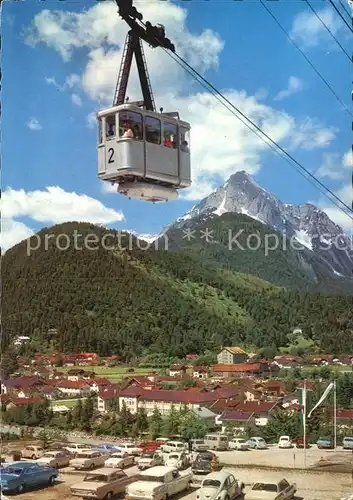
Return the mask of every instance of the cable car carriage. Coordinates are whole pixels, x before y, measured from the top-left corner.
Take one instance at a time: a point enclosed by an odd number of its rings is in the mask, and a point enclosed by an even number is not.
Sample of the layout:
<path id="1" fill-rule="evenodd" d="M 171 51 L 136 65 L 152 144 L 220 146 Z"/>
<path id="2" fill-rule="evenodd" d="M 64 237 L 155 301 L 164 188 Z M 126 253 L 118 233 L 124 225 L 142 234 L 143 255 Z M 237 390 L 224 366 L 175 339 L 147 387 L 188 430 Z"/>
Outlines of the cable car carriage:
<path id="1" fill-rule="evenodd" d="M 117 106 L 101 111 L 97 114 L 99 135 L 98 156 L 99 171 L 98 175 L 101 180 L 118 184 L 118 192 L 129 197 L 141 199 L 148 201 L 166 201 L 178 198 L 178 189 L 191 186 L 190 169 L 190 124 L 180 120 L 178 113 L 162 113 L 152 112 L 141 108 L 133 103 Z"/>
<path id="2" fill-rule="evenodd" d="M 122 195 L 151 202 L 172 200 L 178 198 L 178 189 L 189 187 L 191 183 L 190 152 L 190 124 L 181 120 L 177 112 L 169 113 L 157 112 L 155 106 L 141 40 L 143 38 L 149 42 L 146 32 L 134 24 L 130 17 L 124 17 L 131 27 L 126 39 L 112 107 L 97 113 L 98 127 L 98 176 L 101 180 L 118 185 L 117 190 Z M 125 96 L 133 55 L 136 61 L 144 101 L 128 103 Z M 154 46 L 158 46 L 155 39 L 153 39 Z"/>

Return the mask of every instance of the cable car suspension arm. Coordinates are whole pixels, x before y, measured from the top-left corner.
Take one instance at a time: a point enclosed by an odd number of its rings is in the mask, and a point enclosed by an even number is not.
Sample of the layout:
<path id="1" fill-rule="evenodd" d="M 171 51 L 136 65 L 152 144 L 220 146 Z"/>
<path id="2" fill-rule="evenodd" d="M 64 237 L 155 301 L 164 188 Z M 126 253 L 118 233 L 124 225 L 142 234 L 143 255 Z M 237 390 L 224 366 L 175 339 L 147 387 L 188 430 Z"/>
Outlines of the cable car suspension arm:
<path id="1" fill-rule="evenodd" d="M 113 106 L 124 104 L 126 99 L 127 86 L 132 64 L 133 54 L 135 57 L 144 103 L 138 103 L 139 105 L 143 104 L 146 110 L 155 111 L 155 105 L 141 39 L 145 41 L 154 48 L 160 46 L 175 52 L 175 48 L 169 39 L 165 37 L 164 27 L 160 26 L 152 26 L 150 22 L 146 22 L 145 26 L 141 26 L 137 21 L 138 19 L 141 23 L 143 17 L 132 4 L 134 0 L 114 0 L 119 8 L 119 14 L 131 28 L 126 37 L 121 64 L 113 102 Z"/>
<path id="2" fill-rule="evenodd" d="M 131 30 L 130 30 L 126 38 L 119 74 L 114 97 L 113 106 L 124 104 L 126 97 L 127 86 L 132 64 L 133 54 L 135 57 L 144 103 L 144 107 L 148 110 L 155 111 L 155 106 L 152 89 L 149 77 L 141 39 Z"/>

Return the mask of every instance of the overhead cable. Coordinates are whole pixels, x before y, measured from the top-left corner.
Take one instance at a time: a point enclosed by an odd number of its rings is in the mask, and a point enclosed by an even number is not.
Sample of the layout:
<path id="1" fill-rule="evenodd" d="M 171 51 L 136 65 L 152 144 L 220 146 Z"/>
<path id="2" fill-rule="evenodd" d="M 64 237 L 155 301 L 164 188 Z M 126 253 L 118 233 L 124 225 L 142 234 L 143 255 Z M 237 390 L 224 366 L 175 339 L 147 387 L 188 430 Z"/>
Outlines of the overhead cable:
<path id="1" fill-rule="evenodd" d="M 338 101 L 350 115 L 353 119 L 353 114 L 337 94 L 332 87 L 316 68 L 310 60 L 306 55 L 300 48 L 289 34 L 271 11 L 265 4 L 263 0 L 259 0 L 264 8 L 274 20 L 287 37 L 302 55 L 306 60 L 315 72 L 328 88 Z"/>

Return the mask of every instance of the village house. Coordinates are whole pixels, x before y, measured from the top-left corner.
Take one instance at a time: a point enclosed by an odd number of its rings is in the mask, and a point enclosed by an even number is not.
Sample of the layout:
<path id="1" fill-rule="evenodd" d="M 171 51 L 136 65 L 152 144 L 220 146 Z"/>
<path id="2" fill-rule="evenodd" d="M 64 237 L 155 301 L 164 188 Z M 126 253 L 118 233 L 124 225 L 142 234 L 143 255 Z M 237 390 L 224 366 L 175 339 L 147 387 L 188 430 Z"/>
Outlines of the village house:
<path id="1" fill-rule="evenodd" d="M 95 379 L 90 379 L 86 381 L 87 383 L 90 387 L 91 392 L 97 393 L 112 386 L 112 384 L 108 379 L 102 378 L 97 378 Z"/>
<path id="2" fill-rule="evenodd" d="M 12 398 L 5 403 L 6 409 L 8 410 L 19 407 L 24 405 L 28 405 L 41 403 L 42 399 L 43 398 L 37 397 L 33 397 L 29 398 Z"/>
<path id="3" fill-rule="evenodd" d="M 229 364 L 244 363 L 248 360 L 248 356 L 246 352 L 242 349 L 239 347 L 224 347 L 221 351 L 217 356 L 217 360 L 218 364 Z"/>
<path id="4" fill-rule="evenodd" d="M 220 378 L 227 377 L 232 377 L 236 376 L 241 377 L 255 377 L 266 378 L 272 373 L 272 369 L 270 367 L 267 363 L 240 363 L 236 364 L 219 364 L 213 365 L 213 378 L 220 377 Z"/>
<path id="5" fill-rule="evenodd" d="M 93 378 L 96 376 L 95 372 L 89 372 L 79 368 L 73 368 L 67 371 L 67 379 L 71 381 L 76 381 L 84 379 L 84 380 L 88 380 Z"/>
<path id="6" fill-rule="evenodd" d="M 186 367 L 185 365 L 181 365 L 175 364 L 176 365 L 171 365 L 169 370 L 169 374 L 171 377 L 180 376 L 184 376 L 186 373 Z"/>
<path id="7" fill-rule="evenodd" d="M 233 429 L 234 435 L 245 432 L 246 428 L 255 426 L 255 418 L 254 413 L 250 412 L 246 412 L 234 410 L 225 410 L 222 414 L 217 416 L 215 420 L 216 425 L 221 426 L 221 432 L 224 433 L 228 430 L 230 425 Z"/>
<path id="8" fill-rule="evenodd" d="M 119 401 L 119 409 L 125 403 L 126 407 L 133 413 L 137 413 L 138 408 L 144 408 L 149 416 L 152 414 L 154 409 L 158 408 L 162 415 L 167 415 L 173 406 L 177 411 L 185 406 L 191 410 L 198 410 L 199 407 L 209 407 L 216 401 L 220 399 L 226 399 L 228 400 L 237 397 L 240 392 L 233 388 L 219 389 L 214 391 L 200 390 L 147 390 L 141 387 L 134 386 L 120 390 L 115 388 L 98 393 L 98 397 L 97 406 L 99 411 L 106 413 L 117 398 Z"/>
<path id="9" fill-rule="evenodd" d="M 112 355 L 114 356 L 110 356 L 102 358 L 103 363 L 108 367 L 112 367 L 117 366 L 120 362 L 121 358 L 117 355 Z"/>
<path id="10" fill-rule="evenodd" d="M 79 398 L 88 396 L 91 392 L 90 386 L 87 381 L 81 380 L 58 380 L 56 382 L 56 386 L 62 394 L 68 397 L 74 397 Z"/>
<path id="11" fill-rule="evenodd" d="M 27 397 L 27 395 L 32 395 L 39 389 L 47 385 L 48 385 L 46 381 L 39 377 L 30 377 L 22 377 L 10 379 L 5 380 L 1 382 L 1 393 L 6 394 L 17 397 Z"/>
<path id="12" fill-rule="evenodd" d="M 193 375 L 192 373 L 193 378 L 203 379 L 207 379 L 209 375 L 209 368 L 205 366 L 194 366 L 193 369 Z"/>
<path id="13" fill-rule="evenodd" d="M 97 365 L 98 363 L 99 357 L 97 353 L 78 353 L 75 355 L 76 361 L 76 365 L 81 366 Z"/>
<path id="14" fill-rule="evenodd" d="M 336 416 L 337 420 L 337 424 L 342 428 L 349 427 L 350 429 L 353 425 L 353 409 L 337 409 Z"/>
<path id="15" fill-rule="evenodd" d="M 283 355 L 279 356 L 275 356 L 271 366 L 274 366 L 283 369 L 288 368 L 292 368 L 296 366 L 300 366 L 303 362 L 303 359 L 298 356 Z"/>
<path id="16" fill-rule="evenodd" d="M 240 402 L 236 407 L 236 411 L 240 412 L 249 413 L 253 413 L 255 420 L 255 426 L 265 426 L 273 415 L 276 409 L 281 406 L 276 402 L 258 401 L 253 402 Z"/>
<path id="17" fill-rule="evenodd" d="M 200 406 L 198 409 L 193 409 L 192 412 L 194 415 L 203 420 L 203 421 L 210 429 L 215 427 L 215 420 L 217 416 L 217 413 L 216 413 L 209 409 L 210 408 Z"/>

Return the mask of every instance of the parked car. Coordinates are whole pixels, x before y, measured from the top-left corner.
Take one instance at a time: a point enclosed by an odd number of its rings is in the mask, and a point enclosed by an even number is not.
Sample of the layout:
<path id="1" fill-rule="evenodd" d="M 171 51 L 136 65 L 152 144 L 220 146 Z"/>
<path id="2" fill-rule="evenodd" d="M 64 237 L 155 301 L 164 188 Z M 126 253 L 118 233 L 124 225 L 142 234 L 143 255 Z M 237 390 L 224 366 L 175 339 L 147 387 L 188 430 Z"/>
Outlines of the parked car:
<path id="1" fill-rule="evenodd" d="M 297 448 L 304 448 L 304 438 L 302 437 L 298 437 L 295 442 Z M 305 448 L 310 448 L 310 445 L 308 440 L 306 438 L 305 443 Z"/>
<path id="2" fill-rule="evenodd" d="M 67 451 L 61 450 L 55 451 L 48 451 L 44 453 L 42 457 L 37 460 L 37 463 L 42 466 L 57 468 L 62 467 L 67 467 L 70 463 L 70 456 Z"/>
<path id="3" fill-rule="evenodd" d="M 13 462 L 1 470 L 0 485 L 1 491 L 5 493 L 17 493 L 19 494 L 23 492 L 27 489 L 35 488 L 41 486 L 51 486 L 55 484 L 55 481 L 58 476 L 58 473 L 56 469 L 48 467 L 42 467 L 36 463 L 32 462 Z"/>
<path id="4" fill-rule="evenodd" d="M 264 439 L 260 437 L 251 437 L 247 442 L 249 448 L 256 449 L 267 449 L 267 445 Z"/>
<path id="5" fill-rule="evenodd" d="M 190 489 L 192 480 L 192 473 L 184 473 L 181 475 L 177 468 L 162 466 L 157 467 L 153 467 L 141 473 L 139 480 L 129 485 L 126 489 L 126 496 L 131 500 L 141 500 L 145 499 L 152 500 L 163 500 L 168 497 L 171 497 L 183 491 Z"/>
<path id="6" fill-rule="evenodd" d="M 275 483 L 268 483 L 258 482 L 254 484 L 250 490 L 246 494 L 246 499 L 249 500 L 290 500 L 294 499 L 296 491 L 296 483 L 290 484 L 285 478 L 280 481 Z"/>
<path id="7" fill-rule="evenodd" d="M 130 455 L 138 456 L 139 454 L 140 456 L 143 451 L 143 448 L 136 445 L 132 443 L 119 443 L 118 447 L 120 451 L 121 450 L 126 452 Z"/>
<path id="8" fill-rule="evenodd" d="M 221 467 L 218 457 L 212 452 L 208 451 L 206 452 L 202 452 L 197 455 L 191 467 L 193 474 L 207 474 L 216 471 L 220 471 Z"/>
<path id="9" fill-rule="evenodd" d="M 343 449 L 353 449 L 353 437 L 344 437 L 343 440 Z"/>
<path id="10" fill-rule="evenodd" d="M 169 467 L 175 467 L 179 469 L 184 469 L 188 467 L 189 465 L 189 461 L 188 457 L 185 452 L 173 452 L 168 455 L 168 456 L 165 461 L 165 465 Z"/>
<path id="11" fill-rule="evenodd" d="M 234 477 L 234 475 L 228 472 L 221 471 L 209 474 L 201 483 L 201 487 L 198 491 L 196 496 L 197 500 L 231 500 L 238 497 L 243 494 L 244 484 Z"/>
<path id="12" fill-rule="evenodd" d="M 114 453 L 119 452 L 119 447 L 114 445 L 108 444 L 100 444 L 92 448 L 96 451 L 98 451 L 104 454 L 110 455 Z"/>
<path id="13" fill-rule="evenodd" d="M 110 467 L 122 469 L 126 467 L 130 467 L 134 465 L 135 463 L 135 458 L 133 455 L 129 455 L 125 452 L 119 451 L 121 452 L 114 453 L 108 458 L 105 460 L 104 465 L 106 467 Z"/>
<path id="14" fill-rule="evenodd" d="M 31 459 L 35 460 L 39 458 L 43 455 L 44 451 L 43 447 L 34 445 L 30 445 L 32 446 L 27 446 L 22 449 L 21 452 L 21 457 L 24 458 Z"/>
<path id="15" fill-rule="evenodd" d="M 164 465 L 164 460 L 163 456 L 160 452 L 156 451 L 146 451 L 141 454 L 141 456 L 135 461 L 137 462 L 137 466 L 139 470 L 144 470 L 153 467 L 161 465 Z"/>
<path id="16" fill-rule="evenodd" d="M 70 461 L 70 466 L 74 467 L 77 470 L 82 470 L 93 469 L 97 467 L 102 467 L 106 459 L 106 456 L 101 454 L 97 451 L 87 450 L 82 450 L 80 453 L 76 454 L 76 457 Z"/>
<path id="17" fill-rule="evenodd" d="M 278 444 L 279 449 L 280 448 L 291 448 L 292 446 L 292 441 L 289 436 L 280 436 Z"/>
<path id="18" fill-rule="evenodd" d="M 144 443 L 139 447 L 142 449 L 142 453 L 148 451 L 150 452 L 151 451 L 153 452 L 160 448 L 163 443 L 158 441 L 149 441 L 151 442 Z"/>
<path id="19" fill-rule="evenodd" d="M 229 442 L 229 449 L 234 450 L 244 451 L 249 449 L 249 447 L 248 443 L 245 439 L 241 438 L 232 438 Z"/>
<path id="20" fill-rule="evenodd" d="M 333 440 L 330 438 L 324 437 L 320 437 L 316 443 L 318 449 L 333 449 L 334 447 Z"/>
<path id="21" fill-rule="evenodd" d="M 223 451 L 228 450 L 229 446 L 228 448 L 229 439 L 227 435 L 220 433 L 210 433 L 205 436 L 205 442 L 208 448 L 208 450 L 214 450 Z"/>
<path id="22" fill-rule="evenodd" d="M 208 450 L 208 446 L 207 445 L 203 439 L 192 439 L 191 442 L 191 447 L 192 451 L 198 451 L 196 452 L 206 451 Z"/>
<path id="23" fill-rule="evenodd" d="M 124 493 L 127 486 L 137 480 L 138 476 L 127 476 L 125 472 L 121 470 L 108 468 L 101 468 L 87 473 L 83 480 L 71 486 L 70 491 L 73 496 L 78 496 L 82 498 L 90 498 L 100 500 L 110 500 L 117 495 Z"/>
<path id="24" fill-rule="evenodd" d="M 168 441 L 167 443 L 163 444 L 160 448 L 162 452 L 166 453 L 177 452 L 186 451 L 188 447 L 186 443 L 179 441 Z"/>
<path id="25" fill-rule="evenodd" d="M 74 457 L 80 452 L 83 450 L 91 449 L 91 446 L 86 444 L 78 443 L 70 443 L 70 444 L 64 447 L 64 449 L 65 449 Z"/>

